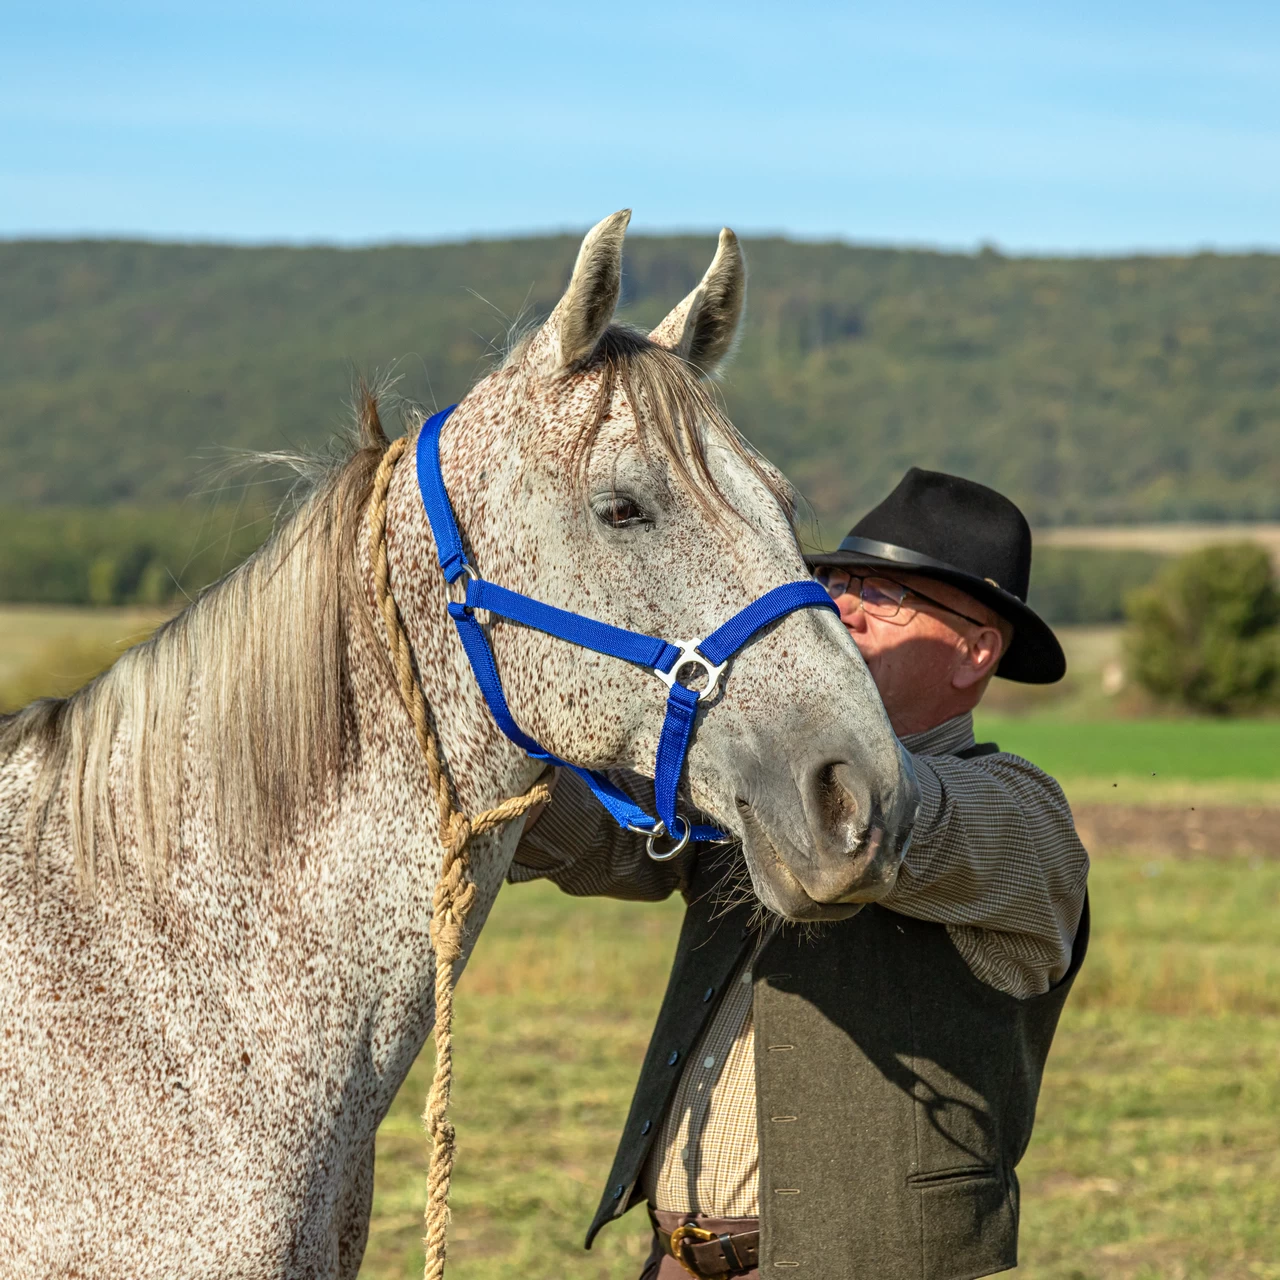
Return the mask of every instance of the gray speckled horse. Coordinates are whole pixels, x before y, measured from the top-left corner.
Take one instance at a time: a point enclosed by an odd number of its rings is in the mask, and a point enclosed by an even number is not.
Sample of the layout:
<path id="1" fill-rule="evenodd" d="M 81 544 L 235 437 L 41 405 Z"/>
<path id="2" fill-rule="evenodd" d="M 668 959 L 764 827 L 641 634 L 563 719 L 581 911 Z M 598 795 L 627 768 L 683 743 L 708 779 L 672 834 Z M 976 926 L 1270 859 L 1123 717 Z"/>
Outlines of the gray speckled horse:
<path id="1" fill-rule="evenodd" d="M 262 551 L 71 699 L 38 702 L 0 725 L 0 1275 L 16 1277 L 354 1277 L 368 1231 L 376 1130 L 433 1024 L 430 901 L 442 858 L 422 760 L 373 616 L 364 508 L 386 442 L 371 404 L 365 407 L 363 444 L 322 482 Z M 805 572 L 790 527 L 785 482 L 735 435 L 704 383 L 732 344 L 745 289 L 742 255 L 727 231 L 705 280 L 648 338 L 613 325 L 626 214 L 605 220 L 586 237 L 568 291 L 548 321 L 464 397 L 442 439 L 443 470 L 474 561 L 488 578 L 584 614 L 667 638 L 706 633 L 752 598 Z M 812 608 L 785 618 L 743 651 L 699 729 L 688 765 L 691 800 L 743 839 L 746 866 L 764 904 L 793 919 L 844 915 L 891 886 L 912 800 L 895 741 L 857 650 L 835 617 Z M 391 481 L 387 531 L 391 579 L 461 806 L 472 813 L 528 788 L 541 770 L 496 731 L 445 612 L 446 597 L 411 465 L 399 465 Z M 652 769 L 666 691 L 650 673 L 496 619 L 491 636 L 515 717 L 556 755 L 589 765 Z M 467 926 L 470 946 L 502 881 L 519 835 L 520 822 L 474 841 L 470 859 L 479 894 Z"/>

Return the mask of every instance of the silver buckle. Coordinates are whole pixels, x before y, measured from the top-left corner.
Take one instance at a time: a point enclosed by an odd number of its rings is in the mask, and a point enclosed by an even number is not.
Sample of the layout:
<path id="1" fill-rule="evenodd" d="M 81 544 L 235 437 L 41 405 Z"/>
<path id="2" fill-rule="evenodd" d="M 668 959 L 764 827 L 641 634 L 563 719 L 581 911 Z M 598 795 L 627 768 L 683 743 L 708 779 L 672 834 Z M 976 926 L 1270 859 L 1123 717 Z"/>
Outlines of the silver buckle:
<path id="1" fill-rule="evenodd" d="M 692 830 L 692 824 L 688 819 L 677 815 L 677 821 L 683 824 L 684 828 L 683 834 L 672 848 L 664 852 L 658 852 L 655 845 L 656 840 L 668 834 L 664 823 L 660 819 L 652 829 L 646 829 L 628 823 L 627 830 L 646 837 L 646 852 L 650 859 L 656 862 L 664 862 L 673 859 L 683 851 L 690 841 Z"/>
<path id="2" fill-rule="evenodd" d="M 708 678 L 704 688 L 697 691 L 699 702 L 711 696 L 717 691 L 721 675 L 727 665 L 728 659 L 717 665 L 712 663 L 696 650 L 705 637 L 674 641 L 680 651 L 680 655 L 667 672 L 655 668 L 654 672 L 669 688 L 673 688 L 682 669 L 691 665 L 701 668 Z"/>

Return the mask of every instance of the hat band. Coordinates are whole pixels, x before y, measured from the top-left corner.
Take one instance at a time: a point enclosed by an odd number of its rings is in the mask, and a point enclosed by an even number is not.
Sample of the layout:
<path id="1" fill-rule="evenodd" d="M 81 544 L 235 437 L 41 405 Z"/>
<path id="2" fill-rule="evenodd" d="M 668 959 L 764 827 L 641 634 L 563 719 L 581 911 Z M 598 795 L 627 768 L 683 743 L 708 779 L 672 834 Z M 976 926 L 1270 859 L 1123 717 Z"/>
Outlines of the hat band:
<path id="1" fill-rule="evenodd" d="M 941 570 L 973 578 L 977 576 L 953 564 L 941 561 L 907 548 L 870 539 L 850 535 L 844 538 L 837 549 L 841 552 L 850 552 L 867 555 L 901 564 L 905 567 Z"/>

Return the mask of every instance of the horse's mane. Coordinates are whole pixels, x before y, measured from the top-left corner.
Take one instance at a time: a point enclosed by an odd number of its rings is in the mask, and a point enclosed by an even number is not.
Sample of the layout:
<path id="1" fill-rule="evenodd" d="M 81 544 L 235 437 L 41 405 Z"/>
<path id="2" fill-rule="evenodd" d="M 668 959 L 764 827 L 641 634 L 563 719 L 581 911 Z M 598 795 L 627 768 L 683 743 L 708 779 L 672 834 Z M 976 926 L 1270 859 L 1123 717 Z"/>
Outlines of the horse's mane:
<path id="1" fill-rule="evenodd" d="M 33 856 L 54 803 L 65 802 L 78 873 L 90 888 L 105 870 L 117 880 L 128 862 L 136 865 L 144 884 L 158 883 L 177 844 L 183 801 L 185 744 L 200 741 L 208 772 L 201 789 L 214 806 L 224 845 L 259 857 L 286 836 L 301 805 L 331 779 L 342 747 L 347 619 L 368 612 L 348 608 L 360 592 L 353 551 L 376 468 L 387 446 L 375 395 L 362 388 L 357 410 L 358 429 L 337 459 L 321 472 L 260 549 L 142 643 L 124 653 L 109 670 L 67 698 L 40 700 L 0 721 L 0 765 L 26 746 L 36 749 L 40 768 L 28 803 L 25 844 Z M 121 785 L 133 801 L 128 846 L 123 848 L 113 795 Z"/>
<path id="2" fill-rule="evenodd" d="M 30 747 L 39 763 L 26 814 L 25 845 L 33 857 L 56 804 L 65 804 L 77 871 L 87 889 L 105 872 L 118 883 L 129 866 L 145 888 L 161 883 L 178 845 L 184 794 L 184 760 L 192 743 L 200 744 L 203 798 L 212 805 L 221 844 L 259 861 L 287 841 L 301 811 L 331 783 L 340 764 L 347 730 L 348 625 L 373 625 L 355 555 L 375 472 L 387 447 L 376 396 L 362 387 L 352 441 L 257 552 L 89 684 L 67 698 L 40 700 L 0 721 L 0 766 Z M 713 393 L 683 360 L 628 329 L 609 329 L 589 364 L 603 367 L 598 398 L 577 447 L 580 476 L 616 391 L 623 388 L 640 424 L 641 448 L 660 450 L 707 511 L 719 518 L 730 509 L 708 466 L 705 438 L 711 431 L 754 467 L 785 507 L 791 504 L 785 481 L 750 449 L 724 415 Z M 122 790 L 134 820 L 123 824 L 114 809 Z M 522 342 L 507 357 L 507 364 L 521 357 Z"/>

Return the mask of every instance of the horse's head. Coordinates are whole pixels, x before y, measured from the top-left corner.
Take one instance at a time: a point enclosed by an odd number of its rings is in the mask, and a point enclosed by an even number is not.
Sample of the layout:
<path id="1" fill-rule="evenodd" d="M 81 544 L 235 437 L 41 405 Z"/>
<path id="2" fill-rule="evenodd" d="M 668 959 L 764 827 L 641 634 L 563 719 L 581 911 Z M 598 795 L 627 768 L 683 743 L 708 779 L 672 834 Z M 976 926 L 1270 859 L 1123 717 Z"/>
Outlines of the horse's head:
<path id="1" fill-rule="evenodd" d="M 790 492 L 782 476 L 744 443 L 723 415 L 707 381 L 732 347 L 745 295 L 745 265 L 735 237 L 725 230 L 713 263 L 697 288 L 648 336 L 611 325 L 620 287 L 625 211 L 601 222 L 584 240 L 568 289 L 548 320 L 466 396 L 445 428 L 441 444 L 442 470 L 473 562 L 485 578 L 568 610 L 672 641 L 706 635 L 768 589 L 807 575 L 791 525 Z M 761 901 L 791 919 L 840 917 L 885 894 L 894 881 L 916 804 L 915 784 L 857 648 L 833 612 L 806 608 L 777 622 L 732 659 L 719 693 L 702 704 L 686 774 L 693 802 L 742 840 L 747 866 Z M 490 635 L 511 709 L 525 730 L 557 756 L 594 768 L 625 766 L 652 775 L 667 691 L 653 673 L 494 617 Z"/>

